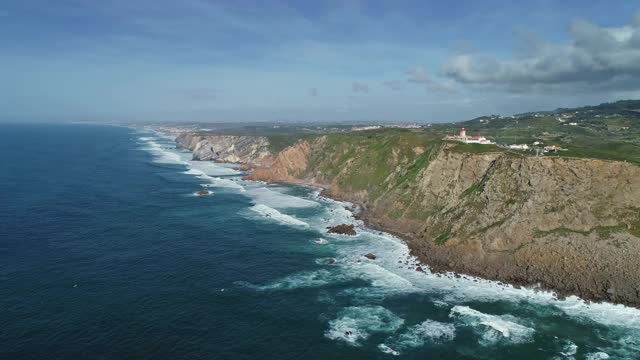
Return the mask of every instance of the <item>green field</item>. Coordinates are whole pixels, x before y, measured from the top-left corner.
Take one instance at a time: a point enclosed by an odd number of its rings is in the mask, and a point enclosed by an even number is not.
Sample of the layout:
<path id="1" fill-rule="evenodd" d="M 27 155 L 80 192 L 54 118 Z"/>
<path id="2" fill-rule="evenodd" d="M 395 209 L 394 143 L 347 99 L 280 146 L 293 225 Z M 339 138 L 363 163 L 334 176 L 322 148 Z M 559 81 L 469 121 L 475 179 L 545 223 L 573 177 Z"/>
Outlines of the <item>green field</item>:
<path id="1" fill-rule="evenodd" d="M 458 134 L 460 127 L 465 127 L 468 135 L 482 135 L 500 144 L 518 144 L 525 143 L 531 145 L 535 141 L 540 141 L 547 145 L 558 145 L 568 150 L 555 153 L 549 153 L 544 156 L 561 156 L 605 159 L 640 163 L 640 101 L 625 100 L 601 105 L 522 114 L 510 117 L 487 116 L 455 124 L 436 124 L 431 128 L 444 134 Z M 455 150 L 471 152 L 489 151 L 465 145 L 458 145 Z M 519 152 L 525 155 L 535 156 L 535 150 Z"/>

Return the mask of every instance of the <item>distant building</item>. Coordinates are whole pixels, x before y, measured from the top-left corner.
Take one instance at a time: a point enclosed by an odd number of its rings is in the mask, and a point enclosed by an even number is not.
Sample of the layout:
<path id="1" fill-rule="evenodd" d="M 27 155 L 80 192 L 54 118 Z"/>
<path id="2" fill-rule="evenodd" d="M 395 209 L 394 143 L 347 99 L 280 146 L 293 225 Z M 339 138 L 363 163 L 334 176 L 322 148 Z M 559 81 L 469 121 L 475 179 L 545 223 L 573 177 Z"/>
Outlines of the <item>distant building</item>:
<path id="1" fill-rule="evenodd" d="M 421 128 L 421 126 L 415 123 L 411 124 L 394 124 L 384 125 L 384 127 L 393 128 L 413 129 L 417 129 Z"/>
<path id="2" fill-rule="evenodd" d="M 544 143 L 540 141 L 536 141 L 532 143 L 534 144 L 532 145 L 536 145 L 537 147 L 537 145 L 541 145 Z"/>
<path id="3" fill-rule="evenodd" d="M 545 146 L 544 149 L 545 152 L 555 152 L 563 150 L 566 150 L 559 146 L 553 145 L 549 146 Z"/>
<path id="4" fill-rule="evenodd" d="M 495 143 L 487 139 L 483 136 L 467 136 L 465 128 L 462 128 L 459 135 L 447 135 L 444 140 L 458 141 L 471 144 L 479 144 L 486 145 L 493 144 Z"/>
<path id="5" fill-rule="evenodd" d="M 508 146 L 509 149 L 516 150 L 528 150 L 529 148 L 530 147 L 526 144 L 512 144 Z"/>
<path id="6" fill-rule="evenodd" d="M 354 127 L 353 126 L 352 131 L 360 131 L 373 130 L 382 128 L 382 127 L 378 125 L 373 125 L 375 126 L 368 126 Z"/>

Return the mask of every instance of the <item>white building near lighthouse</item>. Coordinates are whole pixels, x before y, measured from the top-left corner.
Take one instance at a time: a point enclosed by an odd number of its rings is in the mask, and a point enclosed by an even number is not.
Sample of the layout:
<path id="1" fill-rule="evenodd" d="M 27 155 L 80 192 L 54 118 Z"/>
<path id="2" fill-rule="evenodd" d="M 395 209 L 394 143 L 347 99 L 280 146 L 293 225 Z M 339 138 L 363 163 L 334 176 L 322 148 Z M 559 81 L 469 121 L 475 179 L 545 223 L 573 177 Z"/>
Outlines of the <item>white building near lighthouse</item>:
<path id="1" fill-rule="evenodd" d="M 487 139 L 483 136 L 467 136 L 465 128 L 461 128 L 460 135 L 447 135 L 443 140 L 450 140 L 462 142 L 470 144 L 479 144 L 486 145 L 493 144 L 495 143 Z"/>

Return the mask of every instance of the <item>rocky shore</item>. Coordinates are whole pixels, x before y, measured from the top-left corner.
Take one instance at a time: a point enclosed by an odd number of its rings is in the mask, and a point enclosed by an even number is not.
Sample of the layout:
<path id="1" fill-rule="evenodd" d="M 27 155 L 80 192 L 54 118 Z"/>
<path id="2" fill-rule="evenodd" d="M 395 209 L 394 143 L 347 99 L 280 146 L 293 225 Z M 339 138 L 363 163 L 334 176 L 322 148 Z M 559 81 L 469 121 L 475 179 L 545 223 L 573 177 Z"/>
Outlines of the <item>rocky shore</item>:
<path id="1" fill-rule="evenodd" d="M 345 224 L 341 224 L 333 227 L 328 227 L 328 233 L 332 233 L 345 235 L 354 236 L 357 234 L 354 228 L 354 224 L 349 225 Z"/>
<path id="2" fill-rule="evenodd" d="M 394 234 L 406 240 L 413 254 L 435 271 L 454 271 L 514 284 L 555 290 L 559 295 L 577 295 L 585 299 L 640 306 L 640 273 L 636 258 L 640 251 L 640 173 L 640 167 L 628 163 L 589 159 L 539 158 L 515 156 L 500 152 L 479 154 L 458 152 L 447 146 L 430 150 L 414 146 L 408 147 L 401 143 L 384 150 L 389 153 L 384 157 L 388 170 L 377 179 L 366 175 L 364 179 L 355 177 L 372 159 L 366 144 L 336 145 L 324 136 L 311 142 L 303 141 L 278 153 L 271 164 L 254 166 L 255 170 L 246 178 L 270 182 L 302 183 L 325 188 L 323 194 L 330 197 L 362 204 L 361 216 L 368 226 Z M 415 169 L 416 162 L 422 164 L 422 168 Z"/>

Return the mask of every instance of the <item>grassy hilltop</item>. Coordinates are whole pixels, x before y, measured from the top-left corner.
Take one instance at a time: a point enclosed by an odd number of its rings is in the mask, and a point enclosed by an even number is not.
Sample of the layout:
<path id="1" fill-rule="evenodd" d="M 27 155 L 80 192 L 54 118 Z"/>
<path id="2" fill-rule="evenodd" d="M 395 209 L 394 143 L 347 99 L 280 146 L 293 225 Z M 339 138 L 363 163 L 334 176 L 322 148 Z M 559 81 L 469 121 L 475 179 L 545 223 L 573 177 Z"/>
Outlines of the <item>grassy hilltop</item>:
<path id="1" fill-rule="evenodd" d="M 457 123 L 437 123 L 417 129 L 384 128 L 375 130 L 352 131 L 353 125 L 330 123 L 292 123 L 198 124 L 191 126 L 200 136 L 215 135 L 231 135 L 262 136 L 268 139 L 270 152 L 276 154 L 301 140 L 312 140 L 327 135 L 327 140 L 339 152 L 357 144 L 357 151 L 367 154 L 367 160 L 361 160 L 362 174 L 368 174 L 379 180 L 383 173 L 385 153 L 393 144 L 411 147 L 422 146 L 429 153 L 430 149 L 442 147 L 442 138 L 448 134 L 456 134 L 465 126 L 468 135 L 482 135 L 502 145 L 542 142 L 546 145 L 556 145 L 568 150 L 545 154 L 545 156 L 592 158 L 640 163 L 640 100 L 625 100 L 599 105 L 525 113 L 512 116 L 489 115 Z M 494 146 L 456 143 L 450 150 L 468 153 L 503 152 L 504 148 Z M 405 150 L 409 163 L 420 158 L 422 163 L 415 163 L 415 171 L 426 164 L 428 155 L 410 156 L 411 151 Z M 510 151 L 512 155 L 532 156 L 536 154 L 533 149 L 528 151 Z M 337 169 L 324 169 L 331 172 Z"/>
<path id="2" fill-rule="evenodd" d="M 436 125 L 437 130 L 454 133 L 464 126 L 469 134 L 485 136 L 499 143 L 509 144 L 516 143 L 531 143 L 541 141 L 548 145 L 558 145 L 569 150 L 557 153 L 552 156 L 567 156 L 628 161 L 640 163 L 640 100 L 626 100 L 600 105 L 550 111 L 525 113 L 509 117 L 485 116 L 456 124 Z"/>

